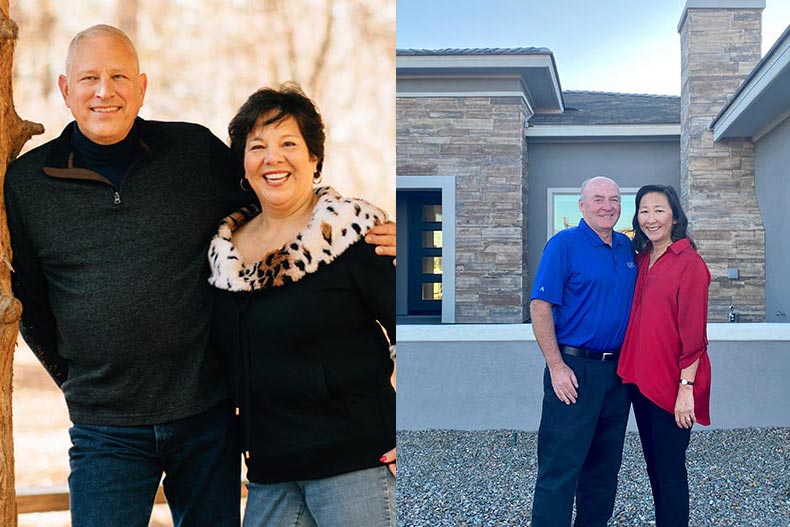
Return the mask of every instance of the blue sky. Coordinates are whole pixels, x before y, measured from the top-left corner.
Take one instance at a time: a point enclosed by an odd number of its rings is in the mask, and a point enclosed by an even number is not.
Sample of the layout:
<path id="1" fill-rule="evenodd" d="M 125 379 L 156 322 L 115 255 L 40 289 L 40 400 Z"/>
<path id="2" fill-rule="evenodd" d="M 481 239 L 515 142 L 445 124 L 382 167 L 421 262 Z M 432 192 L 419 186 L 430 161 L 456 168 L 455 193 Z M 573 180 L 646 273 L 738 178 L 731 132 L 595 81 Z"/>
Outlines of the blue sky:
<path id="1" fill-rule="evenodd" d="M 680 53 L 677 26 L 686 0 L 397 0 L 397 47 L 426 49 L 486 47 L 547 47 L 554 52 L 561 84 L 564 90 L 585 90 L 680 95 Z M 767 0 L 763 15 L 763 54 L 767 51 L 790 23 L 790 0 Z"/>

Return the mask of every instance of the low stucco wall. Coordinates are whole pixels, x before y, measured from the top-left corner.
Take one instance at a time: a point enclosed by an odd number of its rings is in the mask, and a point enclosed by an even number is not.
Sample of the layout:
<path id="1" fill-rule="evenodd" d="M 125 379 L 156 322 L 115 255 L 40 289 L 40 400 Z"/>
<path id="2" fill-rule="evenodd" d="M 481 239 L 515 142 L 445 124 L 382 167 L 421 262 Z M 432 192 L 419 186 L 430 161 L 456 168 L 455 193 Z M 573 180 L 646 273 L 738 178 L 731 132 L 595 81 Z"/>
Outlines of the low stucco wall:
<path id="1" fill-rule="evenodd" d="M 489 325 L 398 326 L 398 375 L 397 426 L 399 430 L 447 429 L 471 430 L 500 429 L 537 430 L 540 417 L 544 362 L 530 325 Z M 728 428 L 790 426 L 790 324 L 708 324 L 709 350 L 713 375 L 711 409 L 712 428 Z M 629 428 L 636 430 L 632 417 Z"/>

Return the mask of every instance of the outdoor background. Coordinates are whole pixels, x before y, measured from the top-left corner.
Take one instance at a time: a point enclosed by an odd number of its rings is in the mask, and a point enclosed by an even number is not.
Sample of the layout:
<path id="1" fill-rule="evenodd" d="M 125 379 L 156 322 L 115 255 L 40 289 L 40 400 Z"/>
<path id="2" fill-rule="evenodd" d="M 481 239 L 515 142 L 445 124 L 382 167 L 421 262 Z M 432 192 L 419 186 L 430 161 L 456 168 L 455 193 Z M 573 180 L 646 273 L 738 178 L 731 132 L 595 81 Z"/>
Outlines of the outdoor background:
<path id="1" fill-rule="evenodd" d="M 122 27 L 136 44 L 142 72 L 148 75 L 148 88 L 141 116 L 148 119 L 190 121 L 208 126 L 222 141 L 227 141 L 227 123 L 247 97 L 258 88 L 292 80 L 298 82 L 319 107 L 328 128 L 324 182 L 334 185 L 342 194 L 365 196 L 394 214 L 395 140 L 395 0 L 90 0 L 70 1 L 48 0 L 11 0 L 11 16 L 20 27 L 14 62 L 14 97 L 18 114 L 25 119 L 43 123 L 47 132 L 28 143 L 25 151 L 57 136 L 72 118 L 57 88 L 57 76 L 62 73 L 68 43 L 77 32 L 100 22 Z"/>
<path id="2" fill-rule="evenodd" d="M 395 0 L 18 0 L 11 0 L 11 17 L 20 27 L 14 61 L 14 101 L 21 118 L 42 123 L 47 132 L 26 144 L 24 152 L 57 136 L 72 118 L 57 88 L 57 76 L 62 73 L 69 40 L 78 32 L 94 24 L 106 23 L 123 28 L 136 44 L 142 71 L 148 75 L 148 88 L 141 116 L 147 119 L 191 121 L 205 125 L 227 143 L 227 123 L 247 97 L 260 86 L 276 86 L 289 79 L 300 83 L 307 95 L 316 100 L 326 124 L 327 138 L 324 183 L 333 185 L 344 195 L 364 197 L 395 215 Z M 68 417 L 61 393 L 28 349 L 20 345 L 14 359 L 14 433 L 17 488 L 66 484 L 68 472 Z M 20 515 L 19 527 L 68 527 L 68 512 Z M 166 507 L 158 505 L 151 525 L 158 527 L 171 525 Z"/>

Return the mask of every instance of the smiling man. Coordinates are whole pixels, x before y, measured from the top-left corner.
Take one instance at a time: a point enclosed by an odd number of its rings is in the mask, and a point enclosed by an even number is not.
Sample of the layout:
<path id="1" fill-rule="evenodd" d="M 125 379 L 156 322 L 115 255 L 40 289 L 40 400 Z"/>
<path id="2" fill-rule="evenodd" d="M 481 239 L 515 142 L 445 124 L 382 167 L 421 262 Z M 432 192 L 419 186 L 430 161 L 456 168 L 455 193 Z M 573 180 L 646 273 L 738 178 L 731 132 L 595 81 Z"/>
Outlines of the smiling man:
<path id="1" fill-rule="evenodd" d="M 98 33 L 94 36 L 73 40 L 69 48 L 66 63 L 66 75 L 59 75 L 58 84 L 66 104 L 79 124 L 78 128 L 86 138 L 99 145 L 109 145 L 117 143 L 126 138 L 133 126 L 144 99 L 147 83 L 146 75 L 140 73 L 136 51 L 129 39 Z"/>
<path id="2" fill-rule="evenodd" d="M 190 123 L 146 121 L 137 116 L 145 97 L 147 78 L 140 73 L 135 48 L 123 31 L 101 24 L 76 35 L 69 48 L 65 74 L 57 81 L 65 102 L 75 119 L 57 138 L 24 155 L 8 167 L 5 194 L 13 250 L 14 292 L 24 307 L 20 328 L 25 340 L 64 393 L 72 423 L 69 484 L 73 527 L 148 526 L 155 494 L 163 474 L 165 493 L 177 527 L 237 527 L 240 514 L 240 460 L 231 406 L 221 364 L 209 338 L 214 295 L 208 283 L 207 248 L 218 220 L 249 201 L 227 173 L 239 172 L 227 146 L 202 126 Z M 383 241 L 394 246 L 391 224 L 385 228 Z"/>
<path id="3" fill-rule="evenodd" d="M 534 333 L 546 361 L 544 376 L 544 397 L 538 439 L 538 472 L 533 506 L 532 527 L 566 527 L 570 525 L 575 497 L 577 511 L 575 527 L 605 527 L 613 509 L 629 407 L 628 393 L 616 373 L 618 355 L 625 335 L 637 273 L 631 241 L 624 235 L 613 231 L 621 212 L 620 193 L 617 184 L 609 178 L 597 176 L 582 183 L 579 204 L 583 217 L 578 226 L 560 231 L 548 241 L 541 259 L 533 288 L 530 306 Z"/>

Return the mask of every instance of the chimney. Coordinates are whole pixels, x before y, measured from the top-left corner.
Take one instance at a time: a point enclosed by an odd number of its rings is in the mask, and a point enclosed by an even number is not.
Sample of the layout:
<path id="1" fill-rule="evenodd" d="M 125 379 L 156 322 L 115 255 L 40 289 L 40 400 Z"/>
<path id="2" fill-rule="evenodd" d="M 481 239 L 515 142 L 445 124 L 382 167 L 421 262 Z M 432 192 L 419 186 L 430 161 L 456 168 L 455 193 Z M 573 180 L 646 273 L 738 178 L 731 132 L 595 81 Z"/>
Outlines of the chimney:
<path id="1" fill-rule="evenodd" d="M 687 0 L 678 27 L 681 43 L 681 201 L 689 220 L 689 232 L 710 269 L 712 277 L 708 317 L 710 322 L 726 322 L 731 304 L 740 322 L 765 322 L 765 255 L 764 228 L 754 189 L 754 148 L 751 142 L 741 140 L 714 142 L 708 126 L 761 58 L 761 18 L 765 0 Z"/>

